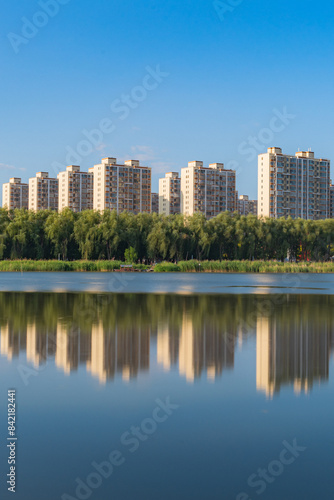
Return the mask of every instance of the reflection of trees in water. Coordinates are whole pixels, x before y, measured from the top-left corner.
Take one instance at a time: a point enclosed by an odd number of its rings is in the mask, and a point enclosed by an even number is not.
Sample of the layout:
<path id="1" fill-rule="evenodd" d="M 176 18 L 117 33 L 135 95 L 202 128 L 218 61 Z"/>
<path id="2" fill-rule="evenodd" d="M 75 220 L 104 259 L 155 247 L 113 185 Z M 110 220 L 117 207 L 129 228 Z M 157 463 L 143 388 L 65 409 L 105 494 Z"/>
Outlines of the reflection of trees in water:
<path id="1" fill-rule="evenodd" d="M 69 373 L 81 364 L 102 381 L 113 378 L 118 372 L 125 379 L 136 377 L 138 373 L 149 369 L 151 338 L 157 338 L 157 361 L 165 370 L 176 369 L 190 382 L 204 373 L 212 380 L 228 368 L 234 367 L 234 352 L 237 339 L 239 344 L 256 333 L 257 345 L 257 388 L 271 395 L 285 384 L 293 383 L 296 391 L 310 388 L 315 380 L 325 380 L 328 376 L 329 351 L 333 348 L 333 296 L 291 295 L 199 295 L 195 296 L 165 295 L 58 293 L 0 293 L 1 352 L 10 359 L 25 350 L 28 361 L 36 366 L 44 364 L 49 356 L 54 357 L 57 366 Z"/>
<path id="2" fill-rule="evenodd" d="M 256 304 L 260 300 L 253 296 L 243 296 L 209 295 L 201 296 L 117 294 L 111 295 L 104 294 L 99 295 L 80 293 L 76 294 L 50 293 L 0 293 L 0 324 L 6 324 L 9 319 L 14 329 L 25 328 L 28 323 L 33 321 L 45 328 L 55 328 L 59 319 L 66 323 L 89 329 L 97 322 L 102 321 L 104 326 L 111 327 L 117 324 L 126 325 L 137 324 L 155 326 L 160 322 L 166 322 L 170 325 L 178 326 L 182 323 L 184 311 L 191 316 L 196 324 L 201 325 L 209 323 L 227 329 L 239 323 L 239 319 L 245 321 L 256 309 Z"/>

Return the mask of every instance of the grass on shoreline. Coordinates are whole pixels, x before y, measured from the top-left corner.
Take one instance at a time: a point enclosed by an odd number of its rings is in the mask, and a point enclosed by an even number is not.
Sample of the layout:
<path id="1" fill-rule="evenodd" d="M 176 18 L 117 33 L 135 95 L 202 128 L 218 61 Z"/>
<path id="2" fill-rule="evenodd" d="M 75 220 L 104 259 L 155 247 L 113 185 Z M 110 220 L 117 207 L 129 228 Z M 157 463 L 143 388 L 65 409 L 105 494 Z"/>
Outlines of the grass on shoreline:
<path id="1" fill-rule="evenodd" d="M 189 261 L 181 261 L 176 264 L 165 262 L 155 265 L 154 272 L 196 272 L 219 273 L 334 273 L 334 263 L 330 262 L 316 262 L 284 263 L 273 261 L 202 261 L 193 260 Z M 46 261 L 30 260 L 16 260 L 12 261 L 6 260 L 0 262 L 0 272 L 71 272 L 111 272 L 119 269 L 125 262 L 117 261 L 66 261 L 50 260 Z M 150 266 L 135 263 L 132 267 L 136 270 L 148 270 Z"/>
<path id="2" fill-rule="evenodd" d="M 0 272 L 69 272 L 80 272 L 84 271 L 89 272 L 110 272 L 116 270 L 120 270 L 120 266 L 125 264 L 121 261 L 84 261 L 86 260 L 78 261 L 69 261 L 47 260 L 17 260 L 11 261 L 8 260 L 4 261 L 0 261 Z M 150 267 L 140 264 L 134 264 L 133 268 L 137 270 L 145 270 Z"/>
<path id="3" fill-rule="evenodd" d="M 196 272 L 219 273 L 334 273 L 334 263 L 330 262 L 320 263 L 322 262 L 315 262 L 285 263 L 274 261 L 205 261 L 200 262 L 193 260 L 191 261 L 181 261 L 176 264 L 166 262 L 156 265 L 154 271 L 157 272 Z"/>

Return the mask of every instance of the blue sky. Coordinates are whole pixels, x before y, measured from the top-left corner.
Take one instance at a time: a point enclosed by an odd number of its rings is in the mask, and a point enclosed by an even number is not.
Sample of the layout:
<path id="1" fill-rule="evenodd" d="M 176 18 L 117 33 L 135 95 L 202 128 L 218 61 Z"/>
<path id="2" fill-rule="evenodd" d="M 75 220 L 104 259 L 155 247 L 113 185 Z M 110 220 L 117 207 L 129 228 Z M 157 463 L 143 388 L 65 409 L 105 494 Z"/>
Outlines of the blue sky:
<path id="1" fill-rule="evenodd" d="M 68 163 L 79 163 L 84 171 L 108 155 L 122 160 L 139 159 L 152 168 L 153 190 L 157 190 L 159 177 L 169 170 L 180 170 L 188 161 L 201 160 L 205 163 L 221 162 L 238 170 L 237 185 L 239 193 L 257 197 L 257 154 L 272 146 L 281 146 L 286 153 L 294 154 L 298 149 L 312 148 L 318 156 L 331 159 L 333 131 L 334 71 L 332 62 L 334 43 L 334 5 L 331 1 L 245 0 L 237 1 L 149 0 L 50 0 L 50 5 L 42 7 L 43 1 L 19 0 L 3 4 L 0 22 L 1 98 L 0 183 L 7 182 L 10 176 L 19 176 L 26 180 L 42 170 L 54 175 Z M 286 117 L 281 121 L 274 118 L 281 113 Z M 154 79 L 151 75 L 154 71 L 162 75 Z"/>

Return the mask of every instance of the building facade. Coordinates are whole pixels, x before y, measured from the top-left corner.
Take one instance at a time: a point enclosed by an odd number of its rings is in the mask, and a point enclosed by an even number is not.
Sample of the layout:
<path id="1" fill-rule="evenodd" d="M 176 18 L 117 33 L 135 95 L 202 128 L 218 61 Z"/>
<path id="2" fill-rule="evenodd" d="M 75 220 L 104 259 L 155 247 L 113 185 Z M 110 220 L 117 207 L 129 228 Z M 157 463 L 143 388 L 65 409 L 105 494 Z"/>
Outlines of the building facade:
<path id="1" fill-rule="evenodd" d="M 294 156 L 282 154 L 282 148 L 268 148 L 267 153 L 259 155 L 258 160 L 258 216 L 263 217 L 270 217 L 274 218 L 287 217 L 309 219 L 314 220 L 325 219 L 330 216 L 330 161 L 325 159 L 316 159 L 311 151 L 299 151 Z"/>
<path id="2" fill-rule="evenodd" d="M 21 182 L 21 178 L 11 178 L 8 183 L 4 183 L 3 186 L 2 206 L 8 210 L 17 209 L 23 208 L 28 209 L 29 185 Z"/>
<path id="3" fill-rule="evenodd" d="M 71 165 L 67 167 L 66 172 L 60 172 L 57 177 L 59 184 L 59 203 L 58 201 L 59 212 L 68 207 L 74 212 L 80 212 L 89 209 L 93 209 L 93 169 L 91 169 L 87 172 L 80 172 L 80 166 Z"/>
<path id="4" fill-rule="evenodd" d="M 139 161 L 132 160 L 126 161 L 124 165 L 117 164 L 116 158 L 103 158 L 101 164 L 96 165 L 91 169 L 94 174 L 94 201 L 93 206 L 95 210 L 103 211 L 106 210 L 115 210 L 119 213 L 125 211 L 135 214 L 143 212 L 151 213 L 151 168 L 139 165 Z"/>
<path id="5" fill-rule="evenodd" d="M 36 174 L 36 177 L 29 179 L 29 210 L 39 211 L 40 210 L 45 210 L 49 209 L 57 211 L 58 209 L 58 179 L 54 178 L 49 178 L 49 174 L 46 172 L 40 172 Z"/>
<path id="6" fill-rule="evenodd" d="M 181 200 L 181 180 L 177 172 L 170 172 L 165 174 L 165 178 L 159 179 L 159 213 L 167 216 L 173 214 L 180 213 L 181 211 L 180 198 Z"/>
<path id="7" fill-rule="evenodd" d="M 245 215 L 246 216 L 250 214 L 257 215 L 257 200 L 249 200 L 249 197 L 246 195 L 240 195 L 240 196 L 237 201 L 238 205 L 237 206 L 238 213 L 241 215 Z"/>
<path id="8" fill-rule="evenodd" d="M 210 164 L 209 168 L 203 167 L 203 162 L 196 161 L 188 163 L 188 167 L 181 169 L 181 210 L 184 215 L 190 216 L 197 212 L 202 213 L 208 218 L 212 218 L 225 211 L 235 212 L 237 208 L 236 205 L 236 172 L 233 170 L 224 170 L 224 164 L 220 163 Z"/>
<path id="9" fill-rule="evenodd" d="M 159 194 L 157 193 L 152 193 L 151 196 L 151 212 L 154 213 L 159 213 Z"/>
<path id="10" fill-rule="evenodd" d="M 330 185 L 330 213 L 329 217 L 332 218 L 334 218 L 334 186 L 331 182 Z"/>

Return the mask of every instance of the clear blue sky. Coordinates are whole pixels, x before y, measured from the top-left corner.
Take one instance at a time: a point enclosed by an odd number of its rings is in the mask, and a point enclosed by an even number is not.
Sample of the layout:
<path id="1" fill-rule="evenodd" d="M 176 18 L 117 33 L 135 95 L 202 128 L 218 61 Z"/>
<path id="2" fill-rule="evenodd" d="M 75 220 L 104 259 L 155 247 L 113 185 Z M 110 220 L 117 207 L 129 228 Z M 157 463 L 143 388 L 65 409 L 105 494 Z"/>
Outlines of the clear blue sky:
<path id="1" fill-rule="evenodd" d="M 281 146 L 284 152 L 293 154 L 299 149 L 313 148 L 317 156 L 332 158 L 334 82 L 333 50 L 334 46 L 334 6 L 332 1 L 284 0 L 244 0 L 227 9 L 230 0 L 222 1 L 219 13 L 211 1 L 205 0 L 135 0 L 58 0 L 55 15 L 40 15 L 42 8 L 36 0 L 19 0 L 3 4 L 0 21 L 1 95 L 0 183 L 7 182 L 10 176 L 19 176 L 27 180 L 41 170 L 56 174 L 62 164 L 77 163 L 85 170 L 107 155 L 122 159 L 139 159 L 153 169 L 153 190 L 157 190 L 158 180 L 166 170 L 180 170 L 188 161 L 221 162 L 238 168 L 237 186 L 240 193 L 257 197 L 257 160 L 254 153 L 265 151 L 268 146 Z M 108 126 L 79 157 L 80 161 L 68 160 L 68 147 L 77 150 L 85 139 L 84 132 L 98 128 L 105 118 Z M 283 124 L 273 120 L 276 110 L 283 112 L 284 108 L 291 117 Z M 148 76 L 148 66 L 154 71 L 158 65 L 164 75 L 156 82 Z M 119 102 L 132 92 L 137 98 L 121 108 Z M 257 139 L 256 147 L 247 145 L 251 136 Z M 27 28 L 27 19 L 41 26 Z M 144 83 L 150 85 L 150 90 L 137 89 Z"/>

